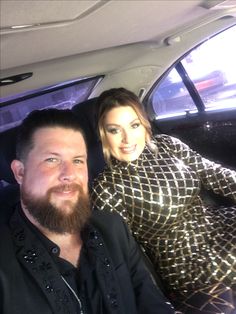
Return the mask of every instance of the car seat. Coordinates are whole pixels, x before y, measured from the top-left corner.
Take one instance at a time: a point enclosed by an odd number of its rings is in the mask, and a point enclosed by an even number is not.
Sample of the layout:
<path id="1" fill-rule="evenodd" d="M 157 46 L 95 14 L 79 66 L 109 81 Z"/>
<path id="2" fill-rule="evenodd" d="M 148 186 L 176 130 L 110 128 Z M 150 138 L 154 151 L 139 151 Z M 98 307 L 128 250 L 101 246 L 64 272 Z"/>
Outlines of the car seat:
<path id="1" fill-rule="evenodd" d="M 15 145 L 16 141 L 17 127 L 0 133 L 0 180 L 1 184 L 0 191 L 0 224 L 6 221 L 10 215 L 13 209 L 15 204 L 19 201 L 20 198 L 19 187 L 14 177 L 13 173 L 11 169 L 11 162 L 15 157 Z"/>
<path id="2" fill-rule="evenodd" d="M 99 109 L 97 103 L 97 98 L 93 98 L 76 105 L 72 108 L 72 112 L 76 115 L 81 126 L 85 134 L 86 138 L 87 145 L 88 151 L 88 158 L 89 180 L 89 186 L 91 187 L 94 178 L 103 170 L 105 165 L 105 161 L 103 155 L 101 142 L 99 138 L 98 131 L 97 123 L 98 119 L 98 111 Z"/>

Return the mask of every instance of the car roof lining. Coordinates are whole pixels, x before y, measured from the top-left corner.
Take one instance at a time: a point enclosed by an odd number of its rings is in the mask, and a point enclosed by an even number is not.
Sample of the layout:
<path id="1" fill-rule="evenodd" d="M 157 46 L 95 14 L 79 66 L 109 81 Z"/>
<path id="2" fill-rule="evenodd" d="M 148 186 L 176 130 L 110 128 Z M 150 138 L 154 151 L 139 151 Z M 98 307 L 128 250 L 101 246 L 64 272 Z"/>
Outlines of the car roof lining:
<path id="1" fill-rule="evenodd" d="M 215 16 L 219 11 L 212 11 L 202 5 L 205 1 L 199 0 L 177 1 L 121 1 L 117 0 L 103 1 L 36 1 L 2 0 L 1 5 L 1 31 L 2 50 L 1 65 L 2 69 L 10 68 L 76 54 L 145 41 L 155 40 L 156 42 L 186 27 L 191 21 L 196 22 L 210 13 Z"/>

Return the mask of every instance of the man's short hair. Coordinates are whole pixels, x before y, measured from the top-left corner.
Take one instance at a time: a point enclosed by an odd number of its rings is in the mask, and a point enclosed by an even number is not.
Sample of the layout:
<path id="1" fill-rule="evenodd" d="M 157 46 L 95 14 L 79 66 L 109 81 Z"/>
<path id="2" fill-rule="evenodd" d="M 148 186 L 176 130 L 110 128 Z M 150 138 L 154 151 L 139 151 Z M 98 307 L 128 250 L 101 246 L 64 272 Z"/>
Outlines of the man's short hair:
<path id="1" fill-rule="evenodd" d="M 76 117 L 71 110 L 67 109 L 65 110 L 61 110 L 53 108 L 45 109 L 32 111 L 22 122 L 20 126 L 17 138 L 16 149 L 16 158 L 20 160 L 25 160 L 28 154 L 33 147 L 34 143 L 33 142 L 33 136 L 36 131 L 41 128 L 52 127 L 60 127 L 74 130 L 80 132 L 85 140 L 84 132 L 81 128 L 79 123 Z"/>

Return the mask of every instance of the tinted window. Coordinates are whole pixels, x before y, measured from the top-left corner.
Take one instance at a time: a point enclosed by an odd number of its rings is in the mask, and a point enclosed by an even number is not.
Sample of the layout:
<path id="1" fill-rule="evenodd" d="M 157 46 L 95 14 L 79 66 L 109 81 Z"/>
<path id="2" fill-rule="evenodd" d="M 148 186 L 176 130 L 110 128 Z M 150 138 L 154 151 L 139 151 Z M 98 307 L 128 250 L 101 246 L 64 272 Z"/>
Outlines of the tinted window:
<path id="1" fill-rule="evenodd" d="M 94 78 L 86 79 L 73 82 L 68 82 L 64 83 L 59 86 L 55 86 L 51 87 L 25 94 L 14 96 L 14 98 L 8 99 L 10 98 L 1 99 L 0 116 L 0 132 L 13 127 L 20 123 L 23 118 L 30 112 L 33 110 L 46 108 L 49 107 L 53 107 L 63 109 L 70 108 L 76 104 L 81 102 L 87 99 L 91 93 L 95 85 L 102 77 L 96 77 Z"/>
<path id="2" fill-rule="evenodd" d="M 236 107 L 236 77 L 235 73 L 236 63 L 236 47 L 235 43 L 236 33 L 236 28 L 235 26 L 211 38 L 193 50 L 175 65 L 167 75 L 163 77 L 153 91 L 147 103 L 152 106 L 153 112 L 157 119 L 162 119 L 186 114 L 186 112 L 196 112 L 202 109 L 208 111 L 219 110 Z"/>

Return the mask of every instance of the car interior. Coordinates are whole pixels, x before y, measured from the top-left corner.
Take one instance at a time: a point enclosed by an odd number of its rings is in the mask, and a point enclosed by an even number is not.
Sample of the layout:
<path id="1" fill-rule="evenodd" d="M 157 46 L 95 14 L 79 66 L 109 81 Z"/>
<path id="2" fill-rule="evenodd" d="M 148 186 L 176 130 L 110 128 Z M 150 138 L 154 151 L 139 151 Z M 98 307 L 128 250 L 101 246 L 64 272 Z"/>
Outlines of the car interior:
<path id="1" fill-rule="evenodd" d="M 1 71 L 0 84 L 0 205 L 1 209 L 0 224 L 7 220 L 15 203 L 19 200 L 19 190 L 10 168 L 11 161 L 15 158 L 15 144 L 18 126 L 24 117 L 32 110 L 53 107 L 64 109 L 69 108 L 75 113 L 86 135 L 88 150 L 89 180 L 90 184 L 103 168 L 105 164 L 97 131 L 97 110 L 96 100 L 102 91 L 115 87 L 124 87 L 136 93 L 140 98 L 151 122 L 154 134 L 162 132 L 178 137 L 206 156 L 232 168 L 236 168 L 236 83 L 235 70 L 236 2 L 231 0 L 193 0 L 125 1 L 113 0 L 79 1 L 48 1 L 0 0 L 0 67 Z M 195 66 L 193 71 L 195 78 L 190 82 L 181 62 L 185 58 L 186 63 L 191 65 L 194 53 L 190 56 L 190 52 L 226 30 L 233 30 L 228 42 L 232 56 L 222 57 L 222 44 L 215 47 L 211 54 L 203 53 L 202 67 Z M 210 203 L 226 204 L 228 202 L 203 190 L 206 201 Z M 222 66 L 221 69 L 205 71 L 213 59 L 212 64 Z M 225 60 L 231 60 L 226 65 Z M 207 99 L 207 105 L 202 101 Z M 198 70 L 204 71 L 199 75 Z M 222 72 L 223 66 L 227 69 Z M 214 101 L 217 105 L 215 110 Z"/>

